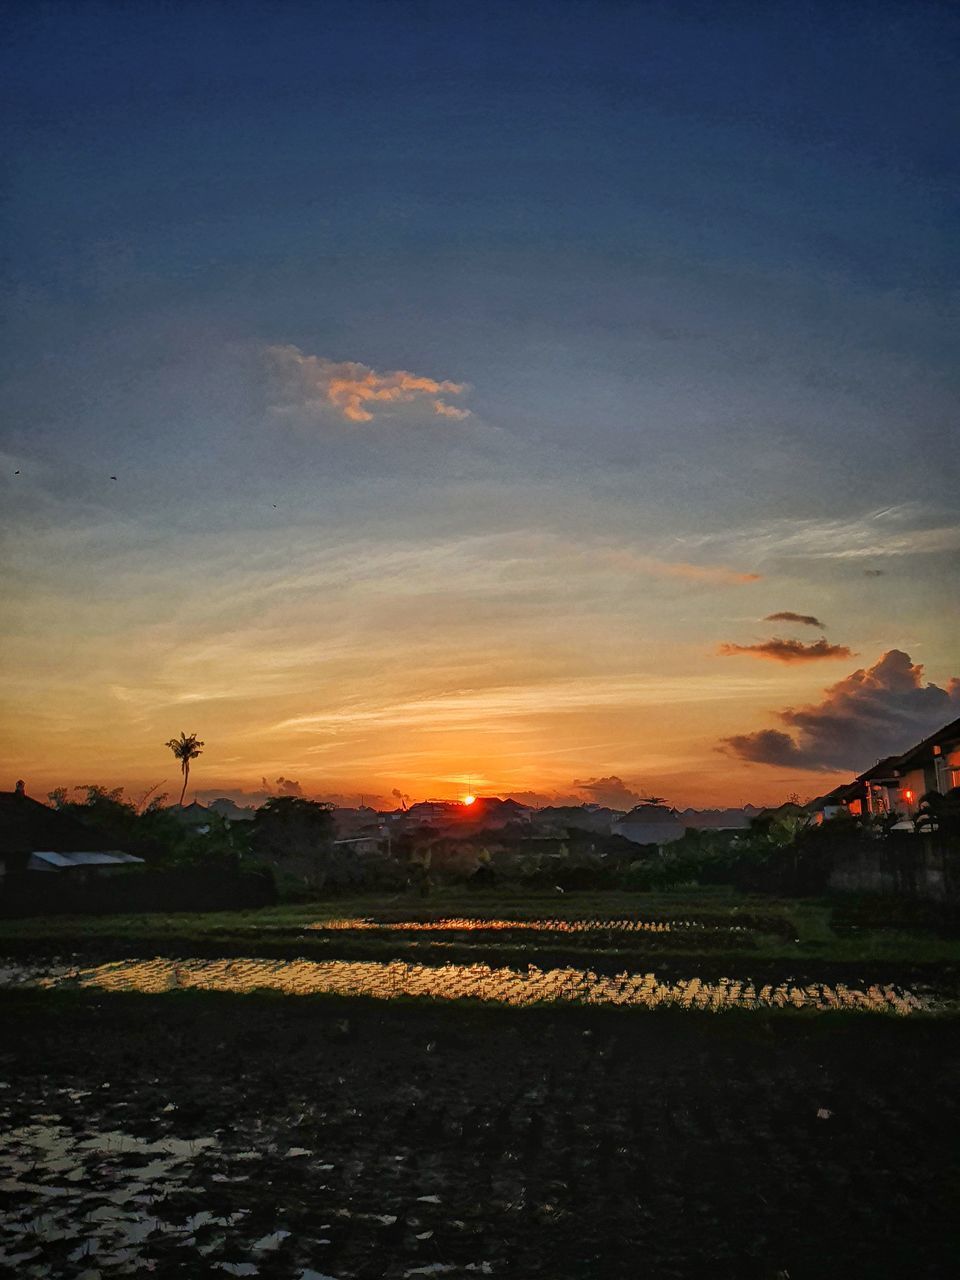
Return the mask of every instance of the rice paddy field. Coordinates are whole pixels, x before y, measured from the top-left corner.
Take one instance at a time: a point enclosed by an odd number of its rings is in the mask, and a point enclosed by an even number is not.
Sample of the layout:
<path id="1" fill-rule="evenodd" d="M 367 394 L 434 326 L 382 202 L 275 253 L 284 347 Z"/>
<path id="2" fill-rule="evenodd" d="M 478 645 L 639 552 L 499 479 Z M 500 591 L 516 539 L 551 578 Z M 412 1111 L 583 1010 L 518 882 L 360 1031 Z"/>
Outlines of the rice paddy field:
<path id="1" fill-rule="evenodd" d="M 417 1277 L 803 1277 L 954 1276 L 960 1241 L 958 940 L 932 928 L 911 931 L 836 904 L 779 902 L 704 892 L 512 900 L 475 894 L 430 901 L 361 899 L 230 915 L 28 920 L 0 923 L 0 1276 L 100 1279 L 115 1276 L 261 1276 L 305 1280 L 396 1280 Z"/>

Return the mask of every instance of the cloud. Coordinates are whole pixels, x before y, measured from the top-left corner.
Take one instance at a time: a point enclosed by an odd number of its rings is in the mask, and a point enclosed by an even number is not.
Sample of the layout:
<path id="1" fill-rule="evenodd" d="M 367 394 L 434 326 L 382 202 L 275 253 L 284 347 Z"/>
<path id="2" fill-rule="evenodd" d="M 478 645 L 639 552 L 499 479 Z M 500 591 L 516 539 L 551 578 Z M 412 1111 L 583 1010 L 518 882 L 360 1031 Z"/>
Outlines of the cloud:
<path id="1" fill-rule="evenodd" d="M 793 738 L 787 733 L 773 729 L 765 729 L 748 734 L 731 736 L 723 740 L 732 753 L 745 761 L 774 765 L 801 765 L 801 767 L 812 767 L 803 763 L 802 753 Z"/>
<path id="2" fill-rule="evenodd" d="M 466 384 L 423 376 L 400 370 L 381 373 L 359 362 L 337 361 L 306 354 L 293 345 L 267 347 L 266 356 L 275 384 L 276 401 L 272 407 L 279 412 L 303 412 L 317 416 L 333 415 L 353 424 L 368 423 L 395 413 L 398 407 L 412 405 L 434 416 L 459 420 L 470 416 L 470 411 L 452 404 L 444 397 L 462 395 L 467 389 Z"/>
<path id="3" fill-rule="evenodd" d="M 790 640 L 777 637 L 770 640 L 750 645 L 741 645 L 733 643 L 724 643 L 719 646 L 718 652 L 725 656 L 748 654 L 759 658 L 791 663 L 828 659 L 837 659 L 855 656 L 848 646 L 831 644 L 824 638 L 808 644 L 797 640 Z"/>
<path id="4" fill-rule="evenodd" d="M 273 789 L 265 776 L 261 780 L 261 784 L 267 795 L 303 797 L 304 793 L 301 785 L 298 781 L 279 776 Z"/>
<path id="5" fill-rule="evenodd" d="M 781 611 L 766 616 L 764 621 L 768 621 L 775 622 L 779 621 L 796 623 L 801 625 L 805 625 L 821 629 L 825 629 L 825 624 L 820 621 L 816 616 L 810 615 L 804 615 L 790 611 Z"/>
<path id="6" fill-rule="evenodd" d="M 607 777 L 592 778 L 584 780 L 574 780 L 573 787 L 586 794 L 590 802 L 597 803 L 613 809 L 631 809 L 641 801 L 641 794 L 631 789 L 619 776 L 611 775 Z"/>
<path id="7" fill-rule="evenodd" d="M 728 555 L 756 558 L 780 557 L 844 562 L 865 559 L 887 559 L 917 555 L 940 554 L 960 549 L 960 524 L 953 513 L 946 515 L 931 511 L 916 503 L 904 503 L 856 516 L 831 519 L 777 519 L 764 524 L 741 529 L 735 534 L 706 534 L 686 535 L 678 541 L 688 547 L 719 546 Z"/>
<path id="8" fill-rule="evenodd" d="M 726 738 L 721 749 L 748 761 L 772 765 L 790 765 L 815 770 L 843 770 L 860 771 L 884 756 L 901 753 L 960 713 L 960 677 L 953 677 L 944 688 L 932 683 L 923 684 L 923 668 L 902 651 L 894 649 L 884 654 L 872 668 L 858 670 L 827 689 L 821 703 L 796 709 L 790 707 L 776 714 L 791 732 L 768 729 Z"/>
<path id="9" fill-rule="evenodd" d="M 588 549 L 591 558 L 612 567 L 626 571 L 718 585 L 741 585 L 760 581 L 762 574 L 736 570 L 720 565 L 698 564 L 683 561 L 672 561 L 636 552 L 626 547 L 602 546 Z"/>

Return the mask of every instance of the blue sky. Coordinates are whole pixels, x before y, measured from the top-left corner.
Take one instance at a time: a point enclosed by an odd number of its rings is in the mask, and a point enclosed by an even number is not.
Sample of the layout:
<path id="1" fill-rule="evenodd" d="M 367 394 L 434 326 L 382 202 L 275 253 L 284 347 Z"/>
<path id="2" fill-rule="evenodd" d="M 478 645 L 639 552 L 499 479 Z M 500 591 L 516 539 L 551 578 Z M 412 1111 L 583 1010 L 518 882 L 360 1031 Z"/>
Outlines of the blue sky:
<path id="1" fill-rule="evenodd" d="M 850 672 L 821 660 L 789 667 L 716 656 L 718 644 L 756 641 L 767 613 L 786 607 L 829 617 L 829 634 L 870 666 L 891 648 L 907 652 L 943 688 L 956 669 L 957 409 L 957 15 L 947 5 L 477 4 L 23 6 L 13 11 L 4 52 L 6 339 L 2 356 L 11 655 L 20 673 L 6 692 L 14 719 L 39 700 L 44 717 L 11 735 L 8 768 L 69 782 L 85 731 L 112 743 L 103 764 L 120 781 L 153 777 L 145 752 L 177 732 L 186 709 L 205 725 L 216 784 L 239 786 L 274 769 L 320 791 L 443 790 L 470 773 L 501 789 L 561 791 L 575 777 L 616 775 L 704 796 L 817 784 L 712 750 Z M 443 416 L 427 392 L 376 402 L 369 421 L 350 422 L 329 397 L 347 366 L 454 384 L 461 418 Z M 401 705 L 476 696 L 471 732 L 437 732 L 394 763 L 374 729 Z M 290 738 L 289 721 L 342 709 L 343 699 L 372 716 L 369 737 Z M 555 724 L 556 681 L 614 681 L 625 701 L 604 702 Z M 638 677 L 676 682 L 657 716 L 638 710 Z M 714 712 L 691 712 L 681 691 L 715 681 Z M 277 390 L 276 350 L 299 352 L 296 381 Z M 532 690 L 524 715 L 503 713 L 503 688 Z M 288 678 L 261 672 L 263 645 Z"/>

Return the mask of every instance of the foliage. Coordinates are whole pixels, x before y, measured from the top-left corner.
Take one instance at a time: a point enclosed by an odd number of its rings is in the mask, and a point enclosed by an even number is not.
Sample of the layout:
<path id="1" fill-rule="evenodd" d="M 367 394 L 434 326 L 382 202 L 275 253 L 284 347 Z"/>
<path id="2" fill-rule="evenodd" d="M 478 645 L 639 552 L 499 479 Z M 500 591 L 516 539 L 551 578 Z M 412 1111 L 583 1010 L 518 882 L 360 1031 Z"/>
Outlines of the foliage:
<path id="1" fill-rule="evenodd" d="M 230 824 L 211 810 L 205 832 L 185 827 L 169 809 L 163 807 L 164 796 L 152 796 L 153 788 L 135 803 L 125 799 L 122 786 L 111 790 L 95 785 L 82 785 L 71 789 L 84 794 L 84 798 L 71 800 L 69 787 L 57 787 L 47 795 L 54 807 L 99 833 L 105 849 L 117 849 L 143 858 L 155 869 L 198 867 L 239 869 L 249 853 L 248 823 Z"/>
<path id="2" fill-rule="evenodd" d="M 291 796 L 271 797 L 257 812 L 250 826 L 250 848 L 254 856 L 279 869 L 310 890 L 339 889 L 358 882 L 362 877 L 355 857 L 338 849 L 334 843 L 335 829 L 332 805 Z"/>
<path id="3" fill-rule="evenodd" d="M 943 838 L 960 838 L 960 788 L 954 788 L 944 795 L 934 791 L 928 792 L 922 797 L 914 823 L 915 831 L 926 834 L 940 833 Z"/>

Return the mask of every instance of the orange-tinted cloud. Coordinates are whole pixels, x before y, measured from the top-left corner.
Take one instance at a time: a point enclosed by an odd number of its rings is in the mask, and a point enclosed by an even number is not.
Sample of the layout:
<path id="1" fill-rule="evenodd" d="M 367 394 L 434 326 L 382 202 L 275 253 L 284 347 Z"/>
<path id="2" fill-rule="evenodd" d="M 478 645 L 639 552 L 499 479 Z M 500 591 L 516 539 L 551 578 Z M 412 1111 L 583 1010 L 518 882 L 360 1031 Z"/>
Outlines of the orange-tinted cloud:
<path id="1" fill-rule="evenodd" d="M 788 622 L 815 627 L 824 630 L 826 625 L 815 616 L 811 615 L 804 615 L 790 611 L 781 611 L 766 616 L 764 621 L 768 621 L 775 622 L 779 621 Z"/>
<path id="2" fill-rule="evenodd" d="M 277 381 L 280 401 L 275 407 L 282 409 L 334 413 L 352 423 L 372 422 L 384 410 L 403 405 L 416 405 L 434 415 L 456 419 L 468 417 L 470 411 L 449 403 L 444 397 L 462 395 L 467 389 L 466 384 L 417 375 L 401 369 L 381 373 L 361 363 L 346 361 L 336 362 L 323 357 L 307 355 L 294 345 L 268 347 L 266 355 Z"/>
<path id="3" fill-rule="evenodd" d="M 760 580 L 762 575 L 757 573 L 736 571 L 723 566 L 698 565 L 685 562 L 663 562 L 656 567 L 656 572 L 670 576 L 711 583 L 734 585 L 751 583 Z"/>
<path id="4" fill-rule="evenodd" d="M 696 564 L 687 562 L 665 560 L 652 556 L 640 554 L 628 548 L 602 547 L 590 553 L 596 558 L 614 567 L 628 571 L 649 574 L 655 576 L 676 578 L 716 585 L 741 585 L 759 581 L 762 575 L 752 572 L 744 572 L 717 565 Z"/>
<path id="5" fill-rule="evenodd" d="M 863 769 L 879 758 L 904 751 L 960 712 L 960 678 L 952 678 L 946 688 L 923 683 L 923 666 L 912 664 L 909 654 L 891 649 L 870 668 L 858 670 L 826 690 L 822 702 L 797 709 L 788 708 L 776 714 L 792 732 L 770 729 L 724 738 L 724 749 L 746 761 L 775 765 L 788 765 L 811 769 Z"/>
<path id="6" fill-rule="evenodd" d="M 761 658 L 787 663 L 793 663 L 829 659 L 849 658 L 856 655 L 846 646 L 831 644 L 824 638 L 806 645 L 803 641 L 774 638 L 770 640 L 751 645 L 741 645 L 733 643 L 724 643 L 719 646 L 718 652 L 725 656 L 745 654 Z"/>

